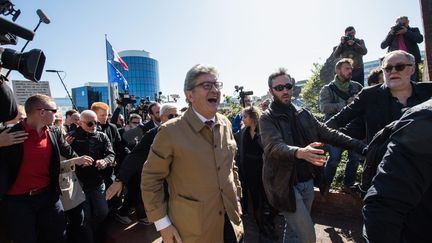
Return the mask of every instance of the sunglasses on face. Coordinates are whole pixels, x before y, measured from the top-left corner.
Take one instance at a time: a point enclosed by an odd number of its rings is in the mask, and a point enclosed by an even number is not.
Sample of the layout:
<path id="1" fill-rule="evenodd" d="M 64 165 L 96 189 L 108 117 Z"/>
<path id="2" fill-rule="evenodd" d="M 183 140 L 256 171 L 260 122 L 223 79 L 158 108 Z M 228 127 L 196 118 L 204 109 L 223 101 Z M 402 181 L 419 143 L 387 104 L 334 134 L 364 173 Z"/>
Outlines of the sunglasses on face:
<path id="1" fill-rule="evenodd" d="M 139 122 L 129 122 L 132 124 L 139 125 L 141 123 Z"/>
<path id="2" fill-rule="evenodd" d="M 413 66 L 413 64 L 397 64 L 394 66 L 390 65 L 386 65 L 388 66 L 382 68 L 386 73 L 390 73 L 392 72 L 393 68 L 398 72 L 402 71 L 408 66 Z"/>
<path id="3" fill-rule="evenodd" d="M 194 86 L 194 88 L 200 86 L 204 89 L 207 90 L 211 90 L 213 86 L 217 89 L 219 90 L 222 89 L 223 85 L 223 83 L 221 82 L 214 81 L 216 82 L 209 81 L 206 81 L 204 82 L 203 82 Z"/>
<path id="4" fill-rule="evenodd" d="M 36 109 L 38 110 L 51 111 L 52 113 L 56 113 L 57 111 L 57 109 L 43 108 L 39 108 L 41 109 Z"/>
<path id="5" fill-rule="evenodd" d="M 175 118 L 179 116 L 178 114 L 169 114 L 168 116 L 168 120 L 169 119 Z"/>
<path id="6" fill-rule="evenodd" d="M 90 121 L 86 123 L 85 123 L 88 128 L 89 126 L 89 128 L 94 126 L 98 123 L 95 121 Z"/>
<path id="7" fill-rule="evenodd" d="M 287 90 L 291 90 L 293 87 L 293 85 L 289 83 L 284 84 L 286 85 L 282 85 L 282 84 L 272 87 L 274 90 L 279 91 L 279 92 L 284 90 L 286 88 Z"/>

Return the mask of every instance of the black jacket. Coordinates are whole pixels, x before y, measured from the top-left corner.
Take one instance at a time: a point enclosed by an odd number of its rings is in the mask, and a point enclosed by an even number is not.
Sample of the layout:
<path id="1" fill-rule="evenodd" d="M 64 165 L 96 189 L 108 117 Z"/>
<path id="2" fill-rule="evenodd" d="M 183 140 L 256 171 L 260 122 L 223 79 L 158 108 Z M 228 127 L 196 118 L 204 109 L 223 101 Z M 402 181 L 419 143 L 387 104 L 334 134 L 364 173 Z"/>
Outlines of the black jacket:
<path id="1" fill-rule="evenodd" d="M 118 173 L 117 178 L 121 180 L 123 184 L 127 184 L 131 178 L 135 175 L 140 175 L 144 163 L 147 159 L 151 146 L 156 135 L 158 131 L 157 126 L 146 133 L 135 147 L 130 154 L 127 155 L 122 164 Z"/>
<path id="2" fill-rule="evenodd" d="M 378 172 L 372 182 L 372 186 L 368 191 L 364 201 L 363 213 L 365 225 L 365 238 L 370 242 L 388 243 L 399 242 L 432 242 L 432 236 L 430 230 L 432 215 L 432 151 L 431 147 L 432 131 L 432 99 L 408 110 L 395 125 L 395 131 L 391 136 L 387 151 L 378 168 Z"/>
<path id="3" fill-rule="evenodd" d="M 358 94 L 352 103 L 346 106 L 338 113 L 326 122 L 327 126 L 339 130 L 348 135 L 354 137 L 363 137 L 357 131 L 349 129 L 343 129 L 346 125 L 356 118 L 360 118 L 364 123 L 366 141 L 369 143 L 377 132 L 393 121 L 399 119 L 402 115 L 403 111 L 399 111 L 396 113 L 391 111 L 392 102 L 396 102 L 392 96 L 389 89 L 384 85 L 378 85 L 365 88 Z M 429 99 L 432 95 L 432 82 L 423 82 L 417 83 L 411 82 L 413 89 L 413 93 L 407 102 L 407 107 L 411 107 L 421 103 Z"/>
<path id="4" fill-rule="evenodd" d="M 111 166 L 114 162 L 114 153 L 110 142 L 106 134 L 98 131 L 92 134 L 85 132 L 82 128 L 78 127 L 71 135 L 74 139 L 71 145 L 75 152 L 80 155 L 87 155 L 93 158 L 95 161 L 100 159 L 104 159 L 107 163 L 107 167 Z M 84 190 L 93 189 L 102 184 L 103 180 L 102 174 L 104 170 L 98 170 L 95 166 L 94 162 L 93 165 L 85 167 L 76 166 L 76 174 L 79 180 L 82 182 Z"/>
<path id="5" fill-rule="evenodd" d="M 330 129 L 316 119 L 310 112 L 305 109 L 296 107 L 291 104 L 290 109 L 294 109 L 294 118 L 290 119 L 273 101 L 270 106 L 261 117 L 259 121 L 259 127 L 261 136 L 261 140 L 264 147 L 263 182 L 265 191 L 271 205 L 281 211 L 295 212 L 296 208 L 295 197 L 293 187 L 296 183 L 295 173 L 296 165 L 300 160 L 295 157 L 295 153 L 299 148 L 299 144 L 294 143 L 292 131 L 287 124 L 291 123 L 293 130 L 297 130 L 300 135 L 299 139 L 305 145 L 315 142 L 319 142 L 328 143 L 335 146 L 356 151 L 362 155 L 366 145 L 360 141 L 349 137 L 335 130 Z M 322 173 L 322 168 L 317 168 L 315 171 Z M 315 174 L 314 176 L 323 176 Z"/>
<path id="6" fill-rule="evenodd" d="M 23 150 L 23 143 L 0 148 L 0 156 L 1 160 L 0 165 L 0 197 L 4 196 L 16 180 L 22 161 L 24 151 Z M 53 150 L 50 163 L 49 172 L 51 183 L 51 187 L 59 194 L 61 193 L 59 185 L 60 161 L 60 154 L 69 159 L 78 156 L 64 139 L 59 129 L 54 126 L 50 126 L 48 132 Z M 21 122 L 11 128 L 10 132 L 20 131 L 25 130 Z"/>
<path id="7" fill-rule="evenodd" d="M 403 36 L 405 44 L 407 48 L 407 50 L 410 54 L 414 55 L 416 63 L 420 63 L 421 61 L 421 57 L 419 49 L 418 44 L 419 43 L 423 42 L 423 37 L 420 32 L 418 28 L 414 28 L 408 27 L 406 32 Z M 398 40 L 397 35 L 393 34 L 389 32 L 385 39 L 383 40 L 381 44 L 381 48 L 384 49 L 388 47 L 388 52 L 390 52 L 395 50 L 399 50 L 398 44 Z"/>

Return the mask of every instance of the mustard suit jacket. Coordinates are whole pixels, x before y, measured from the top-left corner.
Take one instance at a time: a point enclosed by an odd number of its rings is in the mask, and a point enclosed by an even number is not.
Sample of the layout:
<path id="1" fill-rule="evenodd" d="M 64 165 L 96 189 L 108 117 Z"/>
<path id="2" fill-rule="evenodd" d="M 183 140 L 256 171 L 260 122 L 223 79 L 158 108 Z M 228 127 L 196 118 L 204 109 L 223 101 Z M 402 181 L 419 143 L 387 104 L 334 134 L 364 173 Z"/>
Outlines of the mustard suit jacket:
<path id="1" fill-rule="evenodd" d="M 151 148 L 146 162 L 143 167 L 141 178 L 141 186 L 142 196 L 148 218 L 152 223 L 168 215 L 172 223 L 178 230 L 183 242 L 213 242 L 217 243 L 223 242 L 224 222 L 224 214 L 228 215 L 238 240 L 243 233 L 243 227 L 241 219 L 241 209 L 239 201 L 241 194 L 241 189 L 236 166 L 234 160 L 236 152 L 236 144 L 232 132 L 231 124 L 227 118 L 220 114 L 216 114 L 216 121 L 213 129 L 209 129 L 198 117 L 190 107 L 183 116 L 170 120 L 161 126 Z M 165 202 L 163 184 L 165 178 L 167 182 L 169 194 L 168 202 Z"/>

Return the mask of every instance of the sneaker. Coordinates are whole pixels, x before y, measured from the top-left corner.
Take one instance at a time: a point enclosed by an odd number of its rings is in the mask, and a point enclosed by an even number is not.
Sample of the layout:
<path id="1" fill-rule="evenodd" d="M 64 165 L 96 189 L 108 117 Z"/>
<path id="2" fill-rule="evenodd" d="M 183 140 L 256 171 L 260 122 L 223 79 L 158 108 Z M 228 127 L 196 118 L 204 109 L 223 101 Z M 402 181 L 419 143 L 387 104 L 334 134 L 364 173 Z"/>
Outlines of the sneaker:
<path id="1" fill-rule="evenodd" d="M 122 216 L 118 214 L 115 214 L 115 219 L 119 222 L 123 224 L 131 224 L 132 222 L 132 220 L 127 216 Z"/>
<path id="2" fill-rule="evenodd" d="M 148 221 L 148 218 L 146 217 L 142 218 L 140 218 L 139 217 L 138 222 L 145 225 L 151 225 L 152 223 Z"/>
<path id="3" fill-rule="evenodd" d="M 342 190 L 343 192 L 351 195 L 355 195 L 356 193 L 353 187 L 347 186 L 344 185 L 342 188 Z"/>

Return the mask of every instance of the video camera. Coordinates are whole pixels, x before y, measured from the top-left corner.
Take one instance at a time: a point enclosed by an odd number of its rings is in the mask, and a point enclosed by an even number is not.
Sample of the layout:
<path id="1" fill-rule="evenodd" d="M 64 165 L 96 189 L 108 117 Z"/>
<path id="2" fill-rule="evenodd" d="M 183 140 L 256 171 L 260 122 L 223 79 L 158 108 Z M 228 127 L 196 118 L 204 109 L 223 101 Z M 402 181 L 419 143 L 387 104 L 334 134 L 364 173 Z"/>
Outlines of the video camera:
<path id="1" fill-rule="evenodd" d="M 0 53 L 0 67 L 6 68 L 10 70 L 17 70 L 27 79 L 36 82 L 40 80 L 46 58 L 42 50 L 38 49 L 34 49 L 28 52 L 21 53 L 9 48 L 5 48 L 3 53 Z M 34 31 L 29 30 L 6 19 L 0 17 L 0 45 L 16 45 L 18 41 L 17 36 L 29 41 L 33 40 L 35 34 Z M 0 0 L 0 14 L 5 16 L 12 15 L 12 20 L 16 21 L 21 12 L 20 10 L 16 10 L 11 2 L 7 0 Z M 39 16 L 41 22 L 50 23 L 48 17 L 44 15 L 42 11 L 38 9 L 37 13 Z"/>
<path id="2" fill-rule="evenodd" d="M 243 107 L 245 106 L 244 101 L 245 96 L 252 95 L 253 95 L 253 91 L 243 91 L 244 87 L 242 86 L 235 85 L 235 92 L 239 93 L 238 94 L 239 100 L 240 98 L 240 103 Z"/>
<path id="3" fill-rule="evenodd" d="M 148 114 L 149 114 L 149 106 L 150 106 L 152 102 L 150 101 L 150 97 L 148 96 L 145 97 L 147 98 L 140 100 L 140 104 L 129 112 L 131 113 L 135 113 L 140 115 L 143 119 L 144 120 L 146 119 Z"/>
<path id="4" fill-rule="evenodd" d="M 130 104 L 135 104 L 136 102 L 136 97 L 133 95 L 131 95 L 127 92 L 123 93 L 119 93 L 119 98 L 116 99 L 117 104 L 120 104 L 125 107 L 126 106 Z"/>
<path id="5" fill-rule="evenodd" d="M 396 24 L 396 25 L 392 27 L 392 29 L 394 32 L 395 33 L 396 33 L 402 29 L 404 29 L 402 28 L 406 26 L 402 23 L 400 23 Z"/>

